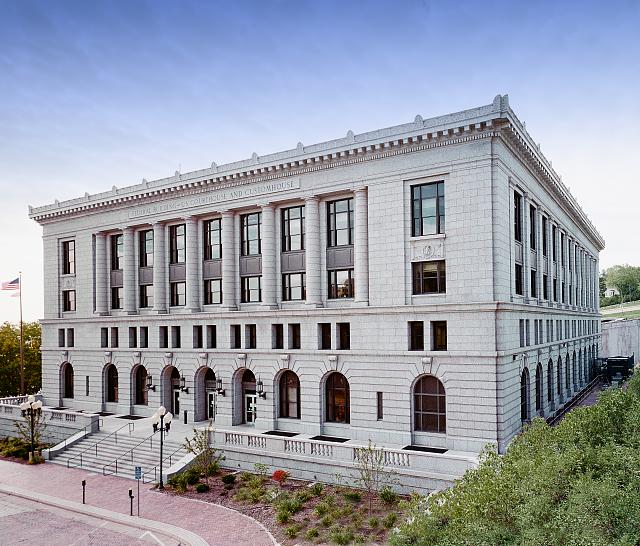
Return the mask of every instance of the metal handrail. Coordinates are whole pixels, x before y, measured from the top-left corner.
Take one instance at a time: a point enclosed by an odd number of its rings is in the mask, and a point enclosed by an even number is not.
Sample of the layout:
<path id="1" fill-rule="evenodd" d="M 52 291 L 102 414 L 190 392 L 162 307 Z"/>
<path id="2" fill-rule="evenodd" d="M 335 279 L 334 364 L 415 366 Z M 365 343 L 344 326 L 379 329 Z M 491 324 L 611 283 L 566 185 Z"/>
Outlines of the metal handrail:
<path id="1" fill-rule="evenodd" d="M 118 461 L 124 459 L 127 454 L 130 454 L 131 462 L 133 463 L 134 450 L 144 443 L 149 439 L 151 449 L 153 449 L 153 436 L 158 432 L 154 432 L 150 435 L 137 444 L 128 450 L 111 462 L 103 466 L 103 475 L 113 474 L 117 475 L 118 471 Z M 115 471 L 111 471 L 107 472 L 106 468 L 113 466 L 115 463 Z"/>
<path id="2" fill-rule="evenodd" d="M 70 459 L 67 460 L 67 467 L 70 468 L 71 466 L 71 462 L 79 457 L 80 459 L 80 468 L 82 468 L 83 462 L 82 455 L 91 449 L 95 449 L 95 454 L 97 457 L 98 449 L 98 445 L 113 436 L 115 437 L 115 442 L 117 445 L 117 433 L 124 428 L 128 427 L 130 436 L 135 428 L 135 423 L 129 422 L 124 425 L 113 431 L 103 438 L 94 444 L 88 447 Z"/>
<path id="3" fill-rule="evenodd" d="M 147 471 L 142 474 L 142 484 L 150 483 L 152 481 L 157 481 L 157 471 L 160 465 L 158 464 L 151 469 Z M 172 459 L 175 454 L 184 449 L 184 446 L 180 446 L 169 455 L 163 459 L 163 465 L 168 459 L 170 467 L 172 464 Z M 145 481 L 145 476 L 151 473 L 153 470 L 154 476 L 153 480 Z"/>

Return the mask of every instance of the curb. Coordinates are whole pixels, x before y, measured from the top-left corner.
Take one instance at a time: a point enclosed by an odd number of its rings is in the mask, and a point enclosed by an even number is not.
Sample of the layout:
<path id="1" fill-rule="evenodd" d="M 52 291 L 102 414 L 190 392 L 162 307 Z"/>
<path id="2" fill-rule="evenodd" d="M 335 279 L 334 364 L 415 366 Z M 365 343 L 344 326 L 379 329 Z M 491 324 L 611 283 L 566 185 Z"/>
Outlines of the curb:
<path id="1" fill-rule="evenodd" d="M 210 546 L 208 542 L 195 533 L 170 524 L 133 516 L 122 514 L 101 508 L 66 500 L 19 488 L 0 484 L 0 492 L 43 504 L 85 515 L 89 515 L 112 522 L 151 531 L 160 531 L 164 534 L 173 538 L 181 544 L 192 546 Z"/>

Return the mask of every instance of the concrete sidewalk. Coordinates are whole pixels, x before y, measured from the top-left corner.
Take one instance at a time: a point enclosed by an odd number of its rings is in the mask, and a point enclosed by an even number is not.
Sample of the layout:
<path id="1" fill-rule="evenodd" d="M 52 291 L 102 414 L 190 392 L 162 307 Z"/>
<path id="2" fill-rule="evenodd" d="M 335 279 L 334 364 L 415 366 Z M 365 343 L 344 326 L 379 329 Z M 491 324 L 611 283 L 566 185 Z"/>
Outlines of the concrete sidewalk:
<path id="1" fill-rule="evenodd" d="M 112 476 L 101 476 L 78 469 L 69 469 L 50 463 L 32 466 L 0 461 L 0 490 L 6 493 L 17 495 L 34 500 L 40 499 L 51 505 L 68 510 L 80 510 L 84 513 L 114 522 L 129 523 L 138 527 L 153 526 L 164 535 L 173 536 L 181 530 L 187 531 L 179 539 L 186 543 L 196 545 L 226 546 L 239 545 L 265 546 L 277 543 L 270 533 L 258 522 L 247 516 L 222 506 L 153 491 L 150 484 L 140 484 L 140 518 L 130 518 L 129 513 L 130 507 L 128 493 L 130 487 L 137 496 L 136 482 Z M 82 505 L 82 490 L 81 483 L 83 479 L 87 481 L 86 494 L 87 505 Z M 134 510 L 137 505 L 137 497 L 134 501 Z"/>

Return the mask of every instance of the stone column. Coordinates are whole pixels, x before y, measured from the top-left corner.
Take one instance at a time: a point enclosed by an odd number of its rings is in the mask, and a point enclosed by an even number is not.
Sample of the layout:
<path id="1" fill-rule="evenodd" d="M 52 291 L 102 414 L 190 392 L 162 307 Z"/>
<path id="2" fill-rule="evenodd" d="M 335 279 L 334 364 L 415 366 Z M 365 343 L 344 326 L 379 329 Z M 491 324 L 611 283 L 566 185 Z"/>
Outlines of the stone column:
<path id="1" fill-rule="evenodd" d="M 305 199 L 305 249 L 306 271 L 306 303 L 311 306 L 318 307 L 322 306 L 321 289 L 321 256 L 319 199 L 314 196 Z"/>
<path id="2" fill-rule="evenodd" d="M 162 222 L 153 224 L 153 234 L 154 240 L 153 247 L 154 255 L 153 276 L 154 310 L 157 313 L 162 314 L 167 312 L 167 304 L 166 269 L 167 265 L 166 252 L 166 227 Z"/>
<path id="3" fill-rule="evenodd" d="M 234 215 L 233 211 L 224 211 L 222 214 L 222 272 L 223 276 L 222 281 L 222 285 L 223 299 L 222 306 L 227 309 L 231 310 L 236 309 L 236 269 L 235 265 L 236 257 L 234 241 Z"/>
<path id="4" fill-rule="evenodd" d="M 530 274 L 531 268 L 530 259 L 531 255 L 530 240 L 530 234 L 531 230 L 530 221 L 530 215 L 529 211 L 531 202 L 527 193 L 524 193 L 523 198 L 522 223 L 523 231 L 523 241 L 522 245 L 523 251 L 523 293 L 525 301 L 528 301 L 531 296 L 530 285 Z"/>
<path id="5" fill-rule="evenodd" d="M 187 308 L 192 312 L 197 312 L 201 311 L 200 302 L 199 262 L 199 253 L 198 220 L 195 216 L 185 217 L 185 233 L 186 237 L 185 248 L 186 253 L 185 262 L 186 294 L 186 300 Z"/>
<path id="6" fill-rule="evenodd" d="M 275 229 L 275 207 L 271 204 L 266 204 L 262 208 L 261 243 L 262 290 L 262 305 L 273 309 L 276 305 L 276 252 Z"/>
<path id="7" fill-rule="evenodd" d="M 135 231 L 133 227 L 125 227 L 123 230 L 123 281 L 124 303 L 124 310 L 126 314 L 131 315 L 136 314 L 137 310 L 136 299 L 135 242 Z"/>
<path id="8" fill-rule="evenodd" d="M 542 302 L 544 293 L 543 288 L 543 282 L 545 271 L 544 272 L 543 243 L 542 220 L 542 212 L 539 207 L 536 210 L 536 246 L 537 268 L 537 293 L 538 305 Z"/>
<path id="9" fill-rule="evenodd" d="M 367 188 L 355 189 L 354 218 L 355 222 L 354 253 L 354 261 L 355 293 L 354 302 L 369 305 L 369 271 L 368 248 L 368 207 Z"/>
<path id="10" fill-rule="evenodd" d="M 107 279 L 109 273 L 107 265 L 107 245 L 106 241 L 107 237 L 105 233 L 96 233 L 95 260 L 95 279 L 96 301 L 96 314 L 101 315 L 107 315 L 109 309 L 108 305 L 107 288 L 108 284 Z"/>

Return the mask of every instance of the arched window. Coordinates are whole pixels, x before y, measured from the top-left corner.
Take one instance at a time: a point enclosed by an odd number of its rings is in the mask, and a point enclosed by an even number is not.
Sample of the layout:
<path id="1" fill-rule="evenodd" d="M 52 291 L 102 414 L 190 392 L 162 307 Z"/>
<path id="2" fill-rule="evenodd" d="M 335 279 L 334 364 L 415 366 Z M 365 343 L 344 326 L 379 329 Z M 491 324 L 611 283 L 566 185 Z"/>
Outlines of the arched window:
<path id="1" fill-rule="evenodd" d="M 74 371 L 72 365 L 67 362 L 63 364 L 63 392 L 62 397 L 71 399 L 74 398 Z"/>
<path id="2" fill-rule="evenodd" d="M 326 393 L 326 422 L 350 423 L 350 403 L 349 384 L 346 378 L 340 372 L 333 372 L 328 376 L 325 387 Z"/>
<path id="3" fill-rule="evenodd" d="M 521 418 L 522 422 L 528 422 L 530 419 L 530 397 L 529 372 L 527 368 L 525 368 L 522 373 L 521 378 Z"/>
<path id="4" fill-rule="evenodd" d="M 553 402 L 553 361 L 549 359 L 547 369 L 547 399 L 549 403 Z"/>
<path id="5" fill-rule="evenodd" d="M 561 377 L 562 361 L 561 357 L 558 358 L 557 369 L 557 393 L 559 398 L 562 399 L 562 386 Z"/>
<path id="6" fill-rule="evenodd" d="M 414 431 L 446 433 L 446 397 L 444 387 L 440 380 L 433 376 L 428 375 L 419 378 L 414 387 Z"/>
<path id="7" fill-rule="evenodd" d="M 536 412 L 540 412 L 542 410 L 543 396 L 543 376 L 542 378 L 543 372 L 542 367 L 539 362 L 536 368 L 536 378 L 535 376 L 536 384 L 536 397 L 535 401 L 536 405 Z"/>
<path id="8" fill-rule="evenodd" d="M 148 405 L 147 371 L 144 366 L 139 365 L 135 370 L 134 375 L 134 384 L 135 389 L 134 405 Z"/>
<path id="9" fill-rule="evenodd" d="M 300 385 L 298 377 L 293 371 L 288 370 L 283 373 L 279 382 L 279 416 L 285 418 L 291 418 L 300 419 Z"/>
<path id="10" fill-rule="evenodd" d="M 570 357 L 568 354 L 565 359 L 565 387 L 568 392 L 570 389 Z"/>
<path id="11" fill-rule="evenodd" d="M 578 362 L 577 367 L 578 365 L 578 370 L 579 384 L 582 384 L 583 380 L 583 364 L 582 366 L 583 358 L 583 354 L 581 349 L 578 354 L 579 354 L 578 358 Z"/>
<path id="12" fill-rule="evenodd" d="M 116 366 L 113 364 L 108 364 L 106 372 L 106 403 L 118 403 L 118 372 Z"/>
<path id="13" fill-rule="evenodd" d="M 573 354 L 572 364 L 572 368 L 573 388 L 575 392 L 577 389 L 577 384 L 576 363 L 576 355 L 575 350 Z"/>

